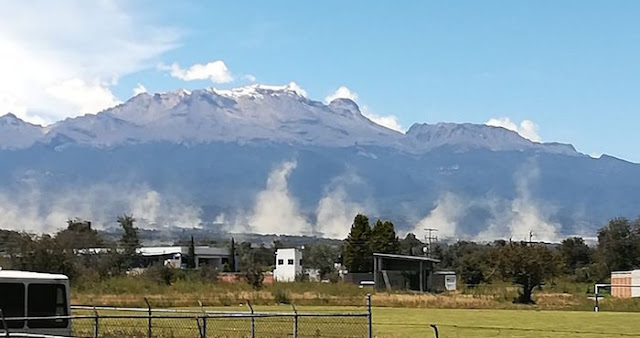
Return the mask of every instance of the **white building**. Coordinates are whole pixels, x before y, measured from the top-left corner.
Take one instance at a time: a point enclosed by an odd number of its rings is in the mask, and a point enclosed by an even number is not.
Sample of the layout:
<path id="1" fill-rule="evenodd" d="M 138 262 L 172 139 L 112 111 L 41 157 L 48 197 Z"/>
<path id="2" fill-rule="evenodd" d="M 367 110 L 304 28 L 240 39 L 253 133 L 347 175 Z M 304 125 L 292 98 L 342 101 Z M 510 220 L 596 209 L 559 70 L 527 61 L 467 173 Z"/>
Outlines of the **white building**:
<path id="1" fill-rule="evenodd" d="M 188 253 L 189 255 L 189 246 L 172 246 L 168 247 L 143 247 L 136 250 L 141 257 L 143 267 L 159 262 L 165 265 L 169 265 L 175 268 L 186 268 Z M 221 272 L 224 264 L 230 264 L 230 254 L 229 249 L 205 246 L 195 246 L 195 268 L 199 268 L 204 265 L 216 268 Z"/>
<path id="2" fill-rule="evenodd" d="M 296 276 L 302 274 L 302 251 L 296 248 L 288 248 L 286 249 L 277 249 L 274 276 L 275 280 L 279 282 L 290 282 L 295 281 Z"/>

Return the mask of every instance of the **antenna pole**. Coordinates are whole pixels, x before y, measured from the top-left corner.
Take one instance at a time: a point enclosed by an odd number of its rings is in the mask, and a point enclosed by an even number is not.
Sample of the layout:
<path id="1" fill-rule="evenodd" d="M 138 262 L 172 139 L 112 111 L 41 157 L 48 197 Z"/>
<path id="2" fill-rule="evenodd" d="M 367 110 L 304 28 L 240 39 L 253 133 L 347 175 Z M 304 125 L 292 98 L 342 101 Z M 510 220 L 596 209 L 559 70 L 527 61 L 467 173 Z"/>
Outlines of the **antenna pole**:
<path id="1" fill-rule="evenodd" d="M 432 240 L 435 241 L 437 241 L 437 236 L 435 237 L 432 236 L 432 233 L 434 233 L 438 231 L 438 229 L 432 228 L 427 228 L 423 229 L 427 232 L 427 236 L 425 236 L 425 240 L 427 243 L 427 257 L 431 257 L 432 245 Z"/>

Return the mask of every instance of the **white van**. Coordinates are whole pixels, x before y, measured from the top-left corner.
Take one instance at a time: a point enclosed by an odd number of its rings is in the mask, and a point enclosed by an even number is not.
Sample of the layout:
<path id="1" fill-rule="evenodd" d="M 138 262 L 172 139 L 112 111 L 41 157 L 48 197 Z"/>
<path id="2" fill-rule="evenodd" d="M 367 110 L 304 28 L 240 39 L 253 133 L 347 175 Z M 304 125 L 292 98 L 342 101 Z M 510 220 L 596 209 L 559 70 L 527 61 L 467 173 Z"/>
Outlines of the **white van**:
<path id="1" fill-rule="evenodd" d="M 69 279 L 66 275 L 7 270 L 0 270 L 0 304 L 6 324 L 10 333 L 25 333 L 67 336 L 71 336 L 71 320 L 66 318 L 50 319 L 28 319 L 10 320 L 10 318 L 69 316 L 70 312 L 69 289 Z M 0 322 L 0 332 L 5 330 Z"/>

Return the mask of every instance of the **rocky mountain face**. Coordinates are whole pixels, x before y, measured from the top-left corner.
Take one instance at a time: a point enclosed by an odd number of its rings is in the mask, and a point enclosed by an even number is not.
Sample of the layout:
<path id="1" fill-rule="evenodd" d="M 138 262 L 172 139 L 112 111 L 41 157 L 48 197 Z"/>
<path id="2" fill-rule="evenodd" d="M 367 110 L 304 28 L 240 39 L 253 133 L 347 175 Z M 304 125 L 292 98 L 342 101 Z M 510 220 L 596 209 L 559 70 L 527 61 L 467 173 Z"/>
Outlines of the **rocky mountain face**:
<path id="1" fill-rule="evenodd" d="M 48 231 L 70 217 L 88 218 L 107 227 L 119 213 L 133 212 L 145 227 L 206 227 L 222 231 L 303 234 L 339 237 L 346 233 L 356 211 L 395 221 L 402 230 L 420 233 L 426 227 L 439 228 L 443 237 L 464 238 L 520 237 L 532 230 L 542 239 L 554 239 L 565 234 L 595 235 L 595 229 L 612 216 L 635 216 L 640 200 L 640 166 L 610 157 L 595 159 L 577 152 L 570 144 L 532 142 L 504 128 L 470 124 L 414 124 L 404 135 L 369 121 L 353 101 L 341 98 L 327 104 L 306 98 L 294 88 L 256 85 L 230 90 L 209 89 L 151 94 L 143 93 L 118 106 L 93 115 L 67 119 L 47 127 L 31 125 L 10 114 L 0 118 L 0 210 L 5 216 L 0 227 Z"/>

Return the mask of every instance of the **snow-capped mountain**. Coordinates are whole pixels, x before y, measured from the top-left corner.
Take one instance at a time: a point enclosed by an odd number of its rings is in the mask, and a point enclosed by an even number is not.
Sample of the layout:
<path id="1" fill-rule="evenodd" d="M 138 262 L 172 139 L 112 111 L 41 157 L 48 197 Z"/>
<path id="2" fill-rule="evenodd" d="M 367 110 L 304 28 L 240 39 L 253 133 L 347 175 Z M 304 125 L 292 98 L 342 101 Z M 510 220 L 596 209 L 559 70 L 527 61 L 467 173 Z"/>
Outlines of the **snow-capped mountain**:
<path id="1" fill-rule="evenodd" d="M 256 85 L 227 91 L 211 89 L 190 91 L 182 90 L 167 93 L 151 94 L 143 93 L 116 107 L 97 114 L 62 121 L 53 126 L 47 135 L 47 141 L 63 135 L 79 144 L 95 146 L 111 146 L 121 144 L 159 142 L 188 143 L 264 141 L 332 146 L 350 146 L 356 144 L 394 145 L 400 138 L 401 134 L 375 124 L 363 116 L 355 103 L 345 99 L 339 99 L 327 105 L 307 99 L 288 86 L 278 87 Z"/>
<path id="2" fill-rule="evenodd" d="M 26 148 L 31 146 L 36 142 L 42 139 L 45 135 L 45 131 L 43 127 L 28 123 L 20 119 L 13 114 L 10 113 L 0 117 L 0 149 L 13 149 Z"/>
<path id="3" fill-rule="evenodd" d="M 459 150 L 486 149 L 493 151 L 531 151 L 575 155 L 579 155 L 571 145 L 536 143 L 523 138 L 516 133 L 502 128 L 470 124 L 439 123 L 435 125 L 415 124 L 404 134 L 380 126 L 363 116 L 357 104 L 349 99 L 337 99 L 327 104 L 306 98 L 299 88 L 292 84 L 284 86 L 255 85 L 228 90 L 207 89 L 191 91 L 183 90 L 154 94 L 142 93 L 122 104 L 94 115 L 87 115 L 58 122 L 46 130 L 26 124 L 13 116 L 5 118 L 20 124 L 25 133 L 14 132 L 14 141 L 1 142 L 4 147 L 17 148 L 29 147 L 36 141 L 57 145 L 74 144 L 100 147 L 159 142 L 167 142 L 181 144 L 196 144 L 214 142 L 269 142 L 336 147 L 363 145 L 373 145 L 393 148 L 412 153 L 422 153 L 446 146 L 454 147 Z"/>
<path id="4" fill-rule="evenodd" d="M 471 149 L 485 149 L 493 151 L 530 151 L 551 153 L 575 156 L 580 155 L 572 145 L 556 143 L 537 143 L 524 138 L 515 132 L 499 127 L 466 123 L 462 124 L 448 123 L 439 123 L 434 125 L 424 124 L 415 124 L 406 132 L 405 144 L 409 145 L 415 149 L 421 151 L 427 151 L 445 146 L 454 146 L 460 149 L 470 150 Z"/>

